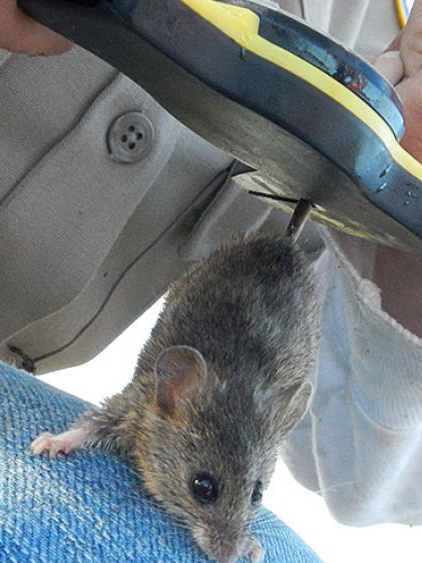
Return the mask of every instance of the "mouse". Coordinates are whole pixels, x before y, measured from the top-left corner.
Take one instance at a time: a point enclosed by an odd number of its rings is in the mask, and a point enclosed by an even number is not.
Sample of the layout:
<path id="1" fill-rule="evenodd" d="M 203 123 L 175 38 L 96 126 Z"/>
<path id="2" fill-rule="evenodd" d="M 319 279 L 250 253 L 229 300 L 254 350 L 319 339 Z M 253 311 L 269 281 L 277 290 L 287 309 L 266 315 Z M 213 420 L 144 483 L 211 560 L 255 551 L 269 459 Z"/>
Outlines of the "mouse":
<path id="1" fill-rule="evenodd" d="M 190 268 L 169 288 L 162 311 L 138 359 L 133 378 L 123 391 L 106 400 L 98 410 L 86 413 L 67 430 L 57 436 L 45 431 L 33 441 L 31 447 L 34 455 L 47 451 L 52 456 L 67 454 L 78 448 L 100 448 L 129 458 L 152 497 L 189 530 L 197 544 L 207 556 L 220 563 L 232 563 L 246 555 L 254 562 L 264 561 L 265 551 L 252 535 L 251 526 L 260 509 L 263 493 L 271 479 L 283 440 L 304 415 L 311 398 L 320 337 L 319 313 L 312 267 L 297 242 L 282 236 L 239 236 Z"/>

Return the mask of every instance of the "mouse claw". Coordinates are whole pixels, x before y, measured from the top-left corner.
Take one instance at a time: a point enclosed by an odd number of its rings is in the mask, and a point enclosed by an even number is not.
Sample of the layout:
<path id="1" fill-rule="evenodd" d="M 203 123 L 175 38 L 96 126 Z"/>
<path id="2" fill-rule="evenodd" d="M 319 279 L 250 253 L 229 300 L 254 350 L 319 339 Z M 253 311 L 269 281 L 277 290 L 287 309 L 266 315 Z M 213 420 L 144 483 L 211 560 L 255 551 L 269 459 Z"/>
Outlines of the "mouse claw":
<path id="1" fill-rule="evenodd" d="M 52 439 L 54 438 L 53 434 L 48 432 L 44 432 L 37 437 L 31 444 L 31 452 L 35 455 L 39 455 L 45 450 L 50 450 L 52 443 Z"/>
<path id="2" fill-rule="evenodd" d="M 251 541 L 250 545 L 250 549 L 248 553 L 251 561 L 253 563 L 263 563 L 265 556 L 265 550 L 262 546 L 256 539 L 252 538 Z"/>
<path id="3" fill-rule="evenodd" d="M 72 429 L 57 435 L 54 435 L 48 432 L 45 432 L 39 435 L 31 444 L 31 450 L 34 455 L 40 455 L 44 450 L 48 451 L 51 458 L 57 457 L 59 453 L 67 454 L 73 450 L 81 446 L 86 435 L 80 428 L 76 429 Z"/>

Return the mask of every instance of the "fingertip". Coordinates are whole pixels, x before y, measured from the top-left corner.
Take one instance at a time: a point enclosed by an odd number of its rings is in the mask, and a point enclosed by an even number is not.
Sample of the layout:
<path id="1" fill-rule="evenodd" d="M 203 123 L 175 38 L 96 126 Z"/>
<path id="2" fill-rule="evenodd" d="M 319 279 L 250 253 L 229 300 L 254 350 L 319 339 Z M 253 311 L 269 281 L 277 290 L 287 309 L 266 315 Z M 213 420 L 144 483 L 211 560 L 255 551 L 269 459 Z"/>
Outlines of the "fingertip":
<path id="1" fill-rule="evenodd" d="M 386 51 L 373 60 L 372 63 L 375 68 L 394 85 L 398 84 L 402 79 L 404 75 L 404 67 L 402 59 L 399 51 Z"/>
<path id="2" fill-rule="evenodd" d="M 43 55 L 47 56 L 64 54 L 70 50 L 74 45 L 71 41 L 60 35 L 46 28 L 40 24 L 32 25 L 32 30 L 24 36 L 21 36 L 20 40 L 14 45 L 14 51 L 31 55 Z"/>
<path id="3" fill-rule="evenodd" d="M 12 52 L 33 55 L 57 55 L 65 53 L 72 48 L 73 44 L 71 41 L 52 30 L 44 26 L 28 16 L 15 5 L 9 6 L 9 10 L 5 10 L 5 17 L 1 23 L 0 46 Z"/>

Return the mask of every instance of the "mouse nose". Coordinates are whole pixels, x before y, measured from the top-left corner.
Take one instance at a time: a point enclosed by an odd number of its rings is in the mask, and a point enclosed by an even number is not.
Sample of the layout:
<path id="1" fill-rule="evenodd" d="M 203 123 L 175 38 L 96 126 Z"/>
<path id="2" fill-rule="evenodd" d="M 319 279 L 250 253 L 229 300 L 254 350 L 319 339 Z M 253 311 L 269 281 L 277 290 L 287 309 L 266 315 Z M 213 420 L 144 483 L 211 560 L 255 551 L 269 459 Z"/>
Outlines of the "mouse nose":
<path id="1" fill-rule="evenodd" d="M 245 538 L 241 538 L 230 542 L 230 540 L 225 542 L 221 544 L 216 557 L 218 563 L 234 563 L 241 559 L 245 555 L 246 555 L 245 551 L 246 543 Z"/>
<path id="2" fill-rule="evenodd" d="M 239 559 L 241 557 L 238 553 L 237 551 L 236 551 L 231 554 L 221 556 L 217 559 L 218 563 L 236 563 Z"/>
<path id="3" fill-rule="evenodd" d="M 250 530 L 243 529 L 239 530 L 238 522 L 234 529 L 226 524 L 223 530 L 221 525 L 209 529 L 207 533 L 204 533 L 204 529 L 193 530 L 193 534 L 200 547 L 214 560 L 220 563 L 235 563 L 250 552 L 251 541 Z"/>
<path id="4" fill-rule="evenodd" d="M 225 551 L 221 556 L 217 558 L 218 563 L 234 563 L 244 557 L 249 556 L 250 560 L 256 563 L 263 563 L 265 556 L 265 550 L 255 538 L 252 537 L 241 541 L 235 546 L 230 548 L 230 551 Z"/>

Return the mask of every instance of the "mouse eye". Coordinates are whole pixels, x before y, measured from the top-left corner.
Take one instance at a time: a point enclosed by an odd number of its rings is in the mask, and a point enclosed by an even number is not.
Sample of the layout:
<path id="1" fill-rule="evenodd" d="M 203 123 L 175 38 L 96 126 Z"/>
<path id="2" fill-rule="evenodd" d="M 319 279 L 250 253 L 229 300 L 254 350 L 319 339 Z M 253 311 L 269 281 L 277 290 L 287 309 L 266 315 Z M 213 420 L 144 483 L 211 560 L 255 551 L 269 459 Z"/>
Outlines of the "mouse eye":
<path id="1" fill-rule="evenodd" d="M 262 481 L 258 480 L 255 484 L 252 494 L 251 499 L 251 505 L 256 506 L 260 504 L 262 499 L 263 493 L 263 485 Z"/>
<path id="2" fill-rule="evenodd" d="M 194 497 L 199 501 L 203 503 L 207 503 L 215 501 L 218 497 L 218 488 L 217 483 L 214 477 L 207 473 L 199 473 L 193 477 L 191 487 Z"/>

